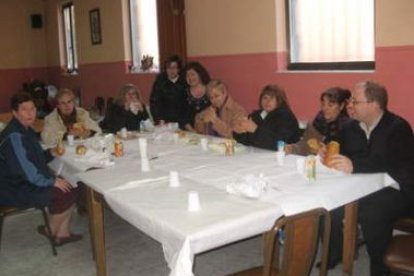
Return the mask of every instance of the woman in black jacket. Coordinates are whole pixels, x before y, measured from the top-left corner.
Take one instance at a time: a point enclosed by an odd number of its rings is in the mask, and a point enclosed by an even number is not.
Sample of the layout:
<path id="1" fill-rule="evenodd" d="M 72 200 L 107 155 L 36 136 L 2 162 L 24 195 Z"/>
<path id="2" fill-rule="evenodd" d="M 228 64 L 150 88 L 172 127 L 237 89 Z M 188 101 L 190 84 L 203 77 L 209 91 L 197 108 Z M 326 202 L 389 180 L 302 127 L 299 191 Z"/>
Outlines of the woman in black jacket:
<path id="1" fill-rule="evenodd" d="M 277 150 L 277 141 L 283 141 L 286 143 L 294 143 L 298 141 L 300 137 L 300 132 L 297 119 L 290 108 L 284 91 L 279 87 L 275 85 L 266 85 L 262 90 L 259 99 L 259 105 L 260 109 L 255 111 L 249 115 L 249 119 L 241 120 L 234 130 L 235 134 L 234 136 L 237 141 L 244 144 L 272 150 Z"/>
<path id="2" fill-rule="evenodd" d="M 136 86 L 132 84 L 127 84 L 122 86 L 112 106 L 109 108 L 108 113 L 103 122 L 102 127 L 104 131 L 108 131 L 112 133 L 115 133 L 125 127 L 128 130 L 140 130 L 140 122 L 149 118 L 146 108 L 141 96 L 140 92 Z"/>
<path id="3" fill-rule="evenodd" d="M 153 85 L 150 100 L 151 113 L 155 124 L 162 124 L 170 122 L 182 122 L 186 105 L 187 90 L 187 85 L 183 76 L 181 76 L 181 65 L 182 67 L 181 59 L 177 56 L 171 56 L 165 63 L 164 71 L 158 75 Z"/>

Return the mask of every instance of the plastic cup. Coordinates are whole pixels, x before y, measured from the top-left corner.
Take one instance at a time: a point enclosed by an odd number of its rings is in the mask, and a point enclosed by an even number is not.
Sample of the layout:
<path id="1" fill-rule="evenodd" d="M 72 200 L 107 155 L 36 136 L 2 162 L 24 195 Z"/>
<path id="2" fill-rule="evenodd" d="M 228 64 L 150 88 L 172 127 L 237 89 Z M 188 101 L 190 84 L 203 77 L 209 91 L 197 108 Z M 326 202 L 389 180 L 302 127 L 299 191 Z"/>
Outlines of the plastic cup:
<path id="1" fill-rule="evenodd" d="M 147 159 L 147 140 L 148 139 L 140 137 L 142 138 L 139 138 L 139 147 L 142 160 L 143 159 Z"/>
<path id="2" fill-rule="evenodd" d="M 194 191 L 190 191 L 188 194 L 188 211 L 192 212 L 196 212 L 201 210 L 200 201 L 198 192 Z"/>
<path id="3" fill-rule="evenodd" d="M 74 135 L 70 134 L 68 134 L 67 137 L 68 145 L 72 147 L 73 145 L 74 147 Z"/>
<path id="4" fill-rule="evenodd" d="M 177 171 L 170 171 L 169 176 L 170 174 L 169 182 L 169 186 L 172 187 L 179 187 L 180 185 L 179 179 L 179 175 Z"/>
<path id="5" fill-rule="evenodd" d="M 206 138 L 201 138 L 200 141 L 201 149 L 204 151 L 208 151 L 208 139 Z"/>
<path id="6" fill-rule="evenodd" d="M 284 165 L 285 153 L 284 151 L 277 151 L 276 153 L 277 163 L 279 166 L 283 166 Z"/>
<path id="7" fill-rule="evenodd" d="M 305 158 L 301 157 L 300 157 L 296 159 L 296 166 L 297 172 L 303 175 L 305 174 Z"/>
<path id="8" fill-rule="evenodd" d="M 150 166 L 148 158 L 142 158 L 141 161 L 141 171 L 144 172 L 149 172 L 150 170 Z"/>

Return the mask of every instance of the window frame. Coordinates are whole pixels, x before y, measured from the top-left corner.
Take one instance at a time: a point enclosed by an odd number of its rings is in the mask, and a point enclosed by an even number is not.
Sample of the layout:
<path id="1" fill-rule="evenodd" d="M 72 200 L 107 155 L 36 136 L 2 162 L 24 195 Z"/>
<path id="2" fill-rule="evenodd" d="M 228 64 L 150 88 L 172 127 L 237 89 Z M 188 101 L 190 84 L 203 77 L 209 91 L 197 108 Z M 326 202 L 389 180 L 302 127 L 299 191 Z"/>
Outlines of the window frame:
<path id="1" fill-rule="evenodd" d="M 356 71 L 371 71 L 376 69 L 375 56 L 373 61 L 334 62 L 292 62 L 291 55 L 291 51 L 292 47 L 291 42 L 291 31 L 290 20 L 291 16 L 290 11 L 290 4 L 291 0 L 285 0 L 286 28 L 286 40 L 288 52 L 287 59 L 287 70 L 292 71 Z M 375 27 L 376 23 L 375 8 L 375 0 L 374 1 L 374 29 L 373 33 L 375 42 Z M 375 44 L 374 46 L 374 57 L 375 55 Z"/>
<path id="2" fill-rule="evenodd" d="M 62 29 L 61 27 L 62 34 L 62 38 L 64 54 L 64 62 L 63 66 L 64 66 L 65 73 L 70 74 L 77 74 L 79 69 L 78 66 L 77 50 L 76 43 L 75 30 L 76 32 L 75 23 L 73 20 L 75 16 L 74 13 L 74 3 L 72 2 L 62 4 L 61 9 L 61 13 Z M 66 29 L 65 12 L 67 9 L 69 12 L 69 17 L 70 33 L 69 40 L 70 38 L 70 43 L 72 47 L 68 46 L 68 40 L 67 42 L 68 37 L 66 33 Z M 73 66 L 68 65 L 71 63 Z"/>

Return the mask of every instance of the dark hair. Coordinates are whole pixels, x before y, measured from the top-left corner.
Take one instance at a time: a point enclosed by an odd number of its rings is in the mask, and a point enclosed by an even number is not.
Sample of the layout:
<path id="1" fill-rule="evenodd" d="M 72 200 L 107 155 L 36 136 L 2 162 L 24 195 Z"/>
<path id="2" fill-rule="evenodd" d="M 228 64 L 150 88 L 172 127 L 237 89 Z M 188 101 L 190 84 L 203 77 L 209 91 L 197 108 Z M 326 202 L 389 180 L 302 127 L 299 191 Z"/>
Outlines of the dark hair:
<path id="1" fill-rule="evenodd" d="M 168 66 L 172 63 L 177 63 L 178 69 L 180 72 L 182 68 L 182 62 L 181 58 L 177 55 L 172 55 L 171 57 L 170 55 L 164 63 L 164 70 L 166 70 Z"/>
<path id="2" fill-rule="evenodd" d="M 191 62 L 187 64 L 185 68 L 185 74 L 190 70 L 192 69 L 193 70 L 198 74 L 203 85 L 207 85 L 210 81 L 211 80 L 210 76 L 208 72 L 202 64 L 198 62 Z"/>
<path id="3" fill-rule="evenodd" d="M 388 95 L 387 91 L 385 87 L 375 82 L 371 81 L 364 81 L 366 82 L 361 82 L 356 85 L 357 86 L 361 87 L 364 89 L 365 95 L 368 101 L 373 101 L 378 103 L 379 107 L 383 110 L 387 110 L 388 99 Z"/>
<path id="4" fill-rule="evenodd" d="M 31 101 L 33 102 L 33 97 L 27 92 L 20 92 L 18 93 L 13 95 L 10 100 L 10 105 L 12 110 L 17 111 L 18 111 L 20 104 Z"/>
<path id="5" fill-rule="evenodd" d="M 288 102 L 287 97 L 283 89 L 280 87 L 276 85 L 269 85 L 271 84 L 267 85 L 263 88 L 259 97 L 259 106 L 260 110 L 262 108 L 261 104 L 262 98 L 266 95 L 268 95 L 276 98 L 277 106 L 276 108 L 282 107 L 286 108 L 290 110 L 290 107 Z"/>
<path id="6" fill-rule="evenodd" d="M 329 102 L 334 103 L 340 105 L 344 104 L 344 108 L 341 111 L 341 113 L 347 116 L 348 116 L 347 112 L 346 107 L 348 101 L 351 97 L 351 93 L 350 90 L 338 87 L 333 87 L 326 90 L 321 94 L 320 98 L 321 102 L 326 97 Z"/>

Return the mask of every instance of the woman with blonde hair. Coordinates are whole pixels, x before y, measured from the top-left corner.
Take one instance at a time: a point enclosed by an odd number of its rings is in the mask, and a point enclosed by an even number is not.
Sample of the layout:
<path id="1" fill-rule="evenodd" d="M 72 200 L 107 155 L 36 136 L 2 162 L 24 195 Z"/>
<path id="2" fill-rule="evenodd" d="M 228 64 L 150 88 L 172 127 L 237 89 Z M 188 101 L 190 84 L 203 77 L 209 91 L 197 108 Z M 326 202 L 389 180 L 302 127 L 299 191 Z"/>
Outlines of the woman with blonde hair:
<path id="1" fill-rule="evenodd" d="M 262 90 L 259 99 L 259 109 L 250 114 L 248 119 L 245 119 L 239 122 L 234 129 L 235 133 L 235 139 L 239 142 L 248 145 L 273 150 L 277 150 L 277 141 L 281 140 L 287 143 L 293 143 L 298 141 L 300 137 L 300 132 L 297 119 L 291 110 L 285 93 L 278 85 L 266 85 Z"/>
<path id="2" fill-rule="evenodd" d="M 48 115 L 45 118 L 44 128 L 41 134 L 42 141 L 47 145 L 50 146 L 56 145 L 59 139 L 62 139 L 62 133 L 65 140 L 69 133 L 70 134 L 80 138 L 86 138 L 101 132 L 101 130 L 97 123 L 90 118 L 89 112 L 82 108 L 75 106 L 75 95 L 73 91 L 66 88 L 64 88 L 59 90 L 55 97 L 56 103 L 56 108 Z"/>
<path id="3" fill-rule="evenodd" d="M 238 121 L 246 117 L 246 113 L 244 109 L 231 98 L 227 91 L 227 89 L 223 82 L 219 80 L 211 80 L 207 86 L 207 95 L 211 103 L 211 106 L 206 108 L 205 110 L 196 115 L 195 122 L 195 129 L 198 133 L 224 137 L 233 137 L 232 130 Z"/>
<path id="4" fill-rule="evenodd" d="M 140 130 L 140 122 L 149 118 L 143 99 L 139 90 L 135 85 L 131 84 L 124 84 L 120 89 L 116 97 L 115 97 L 113 105 L 109 109 L 108 113 L 104 120 L 103 125 L 102 123 L 104 129 L 110 132 L 115 133 L 124 127 L 128 130 Z"/>

